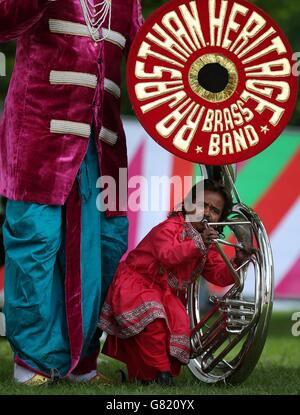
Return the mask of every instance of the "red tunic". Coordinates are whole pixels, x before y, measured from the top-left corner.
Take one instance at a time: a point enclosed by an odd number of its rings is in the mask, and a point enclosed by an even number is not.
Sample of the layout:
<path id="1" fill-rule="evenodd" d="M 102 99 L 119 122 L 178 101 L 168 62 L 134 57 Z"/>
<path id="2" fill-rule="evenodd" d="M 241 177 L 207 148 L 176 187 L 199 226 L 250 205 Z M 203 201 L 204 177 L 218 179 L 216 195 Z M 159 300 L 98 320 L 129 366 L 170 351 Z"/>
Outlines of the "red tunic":
<path id="1" fill-rule="evenodd" d="M 168 353 L 184 364 L 188 363 L 190 354 L 190 322 L 185 308 L 184 301 L 186 288 L 200 275 L 204 276 L 208 281 L 220 286 L 226 286 L 234 283 L 233 277 L 219 254 L 212 245 L 208 250 L 202 240 L 200 233 L 195 230 L 192 225 L 184 221 L 184 217 L 180 214 L 169 218 L 151 230 L 136 248 L 130 253 L 125 261 L 120 263 L 113 281 L 110 287 L 100 316 L 99 327 L 109 334 L 104 350 L 105 354 L 128 363 L 122 350 L 118 350 L 116 338 L 127 339 L 140 333 L 151 323 L 157 319 L 164 319 L 169 333 Z"/>

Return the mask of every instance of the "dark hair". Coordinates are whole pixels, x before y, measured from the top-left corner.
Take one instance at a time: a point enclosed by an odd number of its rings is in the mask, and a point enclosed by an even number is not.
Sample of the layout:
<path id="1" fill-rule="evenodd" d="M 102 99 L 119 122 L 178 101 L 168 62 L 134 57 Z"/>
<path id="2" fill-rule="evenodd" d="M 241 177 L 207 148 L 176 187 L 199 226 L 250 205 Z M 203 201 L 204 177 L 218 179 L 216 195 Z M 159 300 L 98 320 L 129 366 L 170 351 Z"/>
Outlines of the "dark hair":
<path id="1" fill-rule="evenodd" d="M 204 179 L 204 191 L 209 191 L 213 192 L 218 193 L 223 197 L 224 203 L 224 207 L 219 221 L 224 221 L 232 211 L 233 203 L 232 196 L 227 190 L 225 186 L 216 181 L 209 179 Z M 174 216 L 180 213 L 182 213 L 185 217 L 187 213 L 184 206 L 183 202 L 179 211 L 172 210 L 174 211 L 168 217 Z M 192 198 L 192 202 L 196 201 L 197 192 L 198 188 L 198 184 L 195 184 L 191 190 Z M 220 231 L 222 232 L 223 228 L 220 227 Z"/>
<path id="2" fill-rule="evenodd" d="M 205 179 L 204 182 L 204 190 L 210 191 L 221 194 L 223 198 L 224 202 L 224 206 L 222 214 L 220 218 L 220 221 L 225 221 L 228 216 L 231 212 L 233 207 L 233 202 L 231 194 L 226 188 L 226 187 L 218 182 L 213 181 L 209 179 Z"/>

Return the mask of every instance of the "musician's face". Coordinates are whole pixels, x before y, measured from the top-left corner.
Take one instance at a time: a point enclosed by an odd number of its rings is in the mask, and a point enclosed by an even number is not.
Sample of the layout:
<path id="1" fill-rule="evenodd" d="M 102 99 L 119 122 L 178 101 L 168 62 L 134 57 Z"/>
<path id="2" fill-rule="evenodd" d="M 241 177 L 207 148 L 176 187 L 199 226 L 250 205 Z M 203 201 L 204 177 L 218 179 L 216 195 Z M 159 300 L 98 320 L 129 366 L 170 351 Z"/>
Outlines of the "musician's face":
<path id="1" fill-rule="evenodd" d="M 202 221 L 202 219 L 206 219 L 209 222 L 219 222 L 223 212 L 225 204 L 223 197 L 220 193 L 206 190 L 204 193 L 204 202 L 197 204 L 196 208 L 192 214 L 199 218 L 199 221 L 193 222 L 194 227 L 201 232 L 204 228 Z"/>

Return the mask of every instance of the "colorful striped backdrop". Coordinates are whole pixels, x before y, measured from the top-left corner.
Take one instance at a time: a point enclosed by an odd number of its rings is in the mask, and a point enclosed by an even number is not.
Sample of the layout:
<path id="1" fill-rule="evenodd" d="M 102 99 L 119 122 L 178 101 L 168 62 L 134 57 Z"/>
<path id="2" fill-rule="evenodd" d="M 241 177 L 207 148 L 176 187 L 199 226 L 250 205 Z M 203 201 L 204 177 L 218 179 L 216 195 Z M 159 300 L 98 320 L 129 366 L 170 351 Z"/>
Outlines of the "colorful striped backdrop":
<path id="1" fill-rule="evenodd" d="M 270 237 L 274 257 L 275 279 L 275 298 L 300 298 L 300 130 L 287 129 L 271 146 L 262 153 L 251 159 L 238 165 L 238 177 L 236 185 L 243 202 L 253 207 L 263 222 Z M 125 121 L 130 162 L 129 175 L 144 175 L 148 178 L 152 175 L 167 175 L 171 176 L 200 175 L 198 166 L 173 156 L 164 150 L 148 137 L 146 132 L 133 120 L 129 119 Z M 133 248 L 144 235 L 157 223 L 166 217 L 166 212 L 145 212 L 141 211 L 129 213 L 130 227 L 129 249 Z M 173 198 L 172 189 L 166 187 L 164 190 L 170 197 L 165 199 L 166 207 Z"/>
<path id="2" fill-rule="evenodd" d="M 275 297 L 280 298 L 300 298 L 300 134 L 300 130 L 287 129 L 267 150 L 255 157 L 238 165 L 238 174 L 237 185 L 242 201 L 254 208 L 262 220 L 270 237 L 275 263 Z M 199 170 L 198 166 L 175 157 L 168 153 L 153 141 L 133 117 L 124 120 L 128 146 L 129 166 L 129 177 L 142 176 L 146 178 L 149 184 L 153 176 L 165 177 L 199 175 Z M 159 187 L 155 187 L 154 197 L 158 199 L 151 204 L 157 207 L 154 212 L 143 208 L 135 212 L 129 212 L 130 227 L 129 232 L 129 250 L 135 247 L 150 229 L 166 217 L 169 206 L 173 204 L 174 193 L 167 180 Z M 0 272 L 0 298 L 3 287 L 3 268 Z M 137 188 L 135 184 L 129 191 L 129 197 L 133 197 Z M 150 195 L 150 185 L 148 190 L 144 187 L 142 193 Z M 160 200 L 160 206 L 155 205 Z"/>

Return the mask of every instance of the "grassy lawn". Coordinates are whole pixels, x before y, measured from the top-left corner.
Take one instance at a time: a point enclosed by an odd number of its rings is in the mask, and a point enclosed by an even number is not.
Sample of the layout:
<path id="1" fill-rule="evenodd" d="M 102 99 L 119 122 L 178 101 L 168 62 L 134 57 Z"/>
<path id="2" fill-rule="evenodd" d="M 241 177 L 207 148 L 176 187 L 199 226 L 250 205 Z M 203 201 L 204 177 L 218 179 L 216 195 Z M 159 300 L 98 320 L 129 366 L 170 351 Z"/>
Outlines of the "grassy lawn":
<path id="1" fill-rule="evenodd" d="M 292 313 L 274 313 L 271 322 L 269 334 L 262 356 L 256 368 L 245 382 L 239 386 L 210 386 L 198 383 L 186 367 L 176 380 L 176 387 L 165 390 L 157 386 L 141 386 L 136 384 L 126 385 L 119 385 L 115 370 L 123 366 L 118 362 L 101 356 L 99 362 L 99 368 L 106 375 L 115 379 L 115 385 L 110 387 L 104 387 L 85 385 L 72 385 L 65 383 L 37 388 L 29 388 L 25 386 L 16 386 L 12 381 L 12 356 L 9 345 L 5 339 L 0 339 L 0 395 L 118 395 L 191 395 L 271 395 L 300 394 L 300 337 L 293 337 L 291 333 L 292 322 L 291 317 Z"/>

